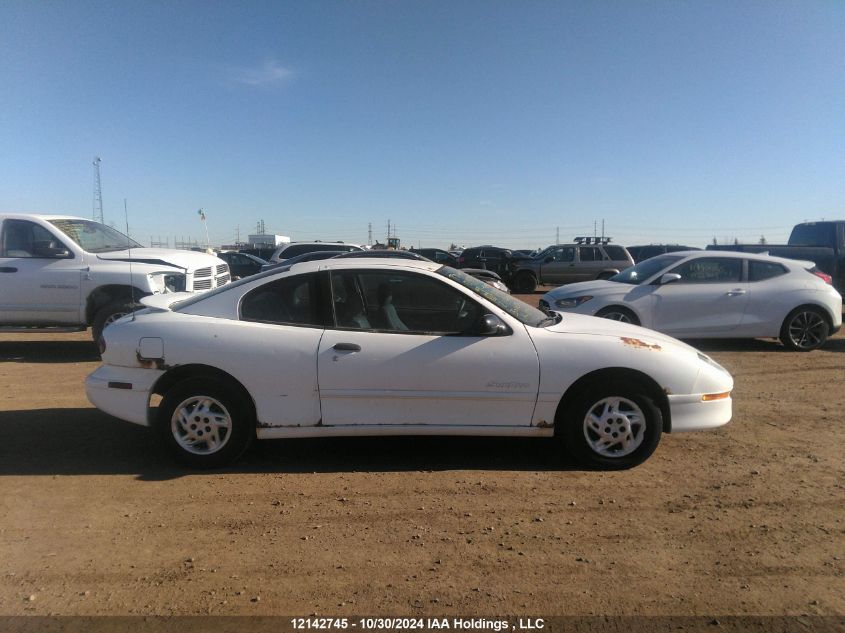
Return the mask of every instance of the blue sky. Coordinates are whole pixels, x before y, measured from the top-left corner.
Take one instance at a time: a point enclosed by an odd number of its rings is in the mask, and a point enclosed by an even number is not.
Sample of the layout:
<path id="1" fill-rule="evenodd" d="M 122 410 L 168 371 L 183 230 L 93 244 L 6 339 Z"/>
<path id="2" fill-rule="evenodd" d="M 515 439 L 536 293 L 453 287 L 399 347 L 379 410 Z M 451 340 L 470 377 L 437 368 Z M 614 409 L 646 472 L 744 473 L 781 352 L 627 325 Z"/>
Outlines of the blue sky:
<path id="1" fill-rule="evenodd" d="M 196 209 L 205 208 L 212 243 L 226 243 L 253 231 L 256 223 L 294 238 L 366 242 L 368 222 L 382 239 L 390 219 L 406 245 L 493 244 L 528 248 L 553 244 L 559 226 L 561 241 L 592 232 L 596 221 L 619 243 L 677 242 L 700 246 L 713 239 L 784 240 L 794 222 L 845 215 L 845 2 L 624 1 L 568 2 L 431 1 L 427 2 L 111 2 L 4 0 L 0 5 L 0 211 L 62 212 L 91 217 L 93 202 L 93 158 L 100 155 L 105 219 L 124 227 L 123 199 L 127 198 L 131 232 L 137 240 L 205 238 Z"/>

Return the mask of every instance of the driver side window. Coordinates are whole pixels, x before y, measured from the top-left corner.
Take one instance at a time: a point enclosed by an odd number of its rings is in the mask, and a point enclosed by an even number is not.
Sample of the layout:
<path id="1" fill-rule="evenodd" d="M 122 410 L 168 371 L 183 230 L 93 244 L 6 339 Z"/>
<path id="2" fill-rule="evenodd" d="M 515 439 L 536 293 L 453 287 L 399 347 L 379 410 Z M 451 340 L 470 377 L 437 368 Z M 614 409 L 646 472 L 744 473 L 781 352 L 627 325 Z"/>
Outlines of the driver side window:
<path id="1" fill-rule="evenodd" d="M 413 273 L 371 270 L 344 270 L 331 273 L 332 295 L 336 325 L 343 329 L 362 329 L 393 333 L 451 335 L 469 334 L 478 325 L 482 312 L 481 306 L 464 294 L 448 285 L 430 277 Z"/>
<path id="2" fill-rule="evenodd" d="M 566 247 L 557 249 L 551 254 L 551 257 L 554 262 L 574 262 L 575 249 L 572 247 Z"/>
<path id="3" fill-rule="evenodd" d="M 51 257 L 43 254 L 43 248 L 66 248 L 54 235 L 36 223 L 24 220 L 6 220 L 3 224 L 0 239 L 0 257 L 17 258 L 36 258 Z"/>
<path id="4" fill-rule="evenodd" d="M 742 275 L 742 260 L 737 258 L 695 258 L 673 269 L 669 272 L 678 274 L 683 278 L 676 283 L 719 283 L 740 282 Z"/>

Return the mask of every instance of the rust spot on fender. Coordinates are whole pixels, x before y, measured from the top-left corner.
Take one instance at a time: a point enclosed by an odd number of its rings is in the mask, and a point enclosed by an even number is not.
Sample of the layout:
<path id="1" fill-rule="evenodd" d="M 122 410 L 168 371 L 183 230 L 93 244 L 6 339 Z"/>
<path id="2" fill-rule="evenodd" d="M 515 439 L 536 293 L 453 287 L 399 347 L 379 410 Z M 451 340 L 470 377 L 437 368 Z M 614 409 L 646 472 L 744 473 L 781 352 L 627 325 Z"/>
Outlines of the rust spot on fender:
<path id="1" fill-rule="evenodd" d="M 639 339 L 627 337 L 620 337 L 621 341 L 625 344 L 635 348 L 651 350 L 655 351 L 659 351 L 662 349 L 660 345 L 656 344 L 649 344 Z"/>
<path id="2" fill-rule="evenodd" d="M 548 422 L 544 420 L 541 420 L 537 422 L 537 428 L 554 428 L 554 424 Z"/>

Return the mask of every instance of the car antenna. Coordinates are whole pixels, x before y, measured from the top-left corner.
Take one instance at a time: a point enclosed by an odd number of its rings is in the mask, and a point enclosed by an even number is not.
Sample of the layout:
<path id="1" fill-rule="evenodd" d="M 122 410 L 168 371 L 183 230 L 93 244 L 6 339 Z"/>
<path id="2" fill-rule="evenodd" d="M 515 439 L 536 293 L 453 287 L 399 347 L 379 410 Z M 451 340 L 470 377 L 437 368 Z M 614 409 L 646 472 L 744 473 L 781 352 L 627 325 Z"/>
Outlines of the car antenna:
<path id="1" fill-rule="evenodd" d="M 124 206 L 127 242 L 127 248 L 130 282 L 130 306 L 133 322 L 135 319 L 135 310 L 133 309 L 135 304 L 134 293 L 134 282 L 132 274 L 131 239 L 129 235 L 129 227 L 128 218 L 127 201 L 124 197 Z"/>

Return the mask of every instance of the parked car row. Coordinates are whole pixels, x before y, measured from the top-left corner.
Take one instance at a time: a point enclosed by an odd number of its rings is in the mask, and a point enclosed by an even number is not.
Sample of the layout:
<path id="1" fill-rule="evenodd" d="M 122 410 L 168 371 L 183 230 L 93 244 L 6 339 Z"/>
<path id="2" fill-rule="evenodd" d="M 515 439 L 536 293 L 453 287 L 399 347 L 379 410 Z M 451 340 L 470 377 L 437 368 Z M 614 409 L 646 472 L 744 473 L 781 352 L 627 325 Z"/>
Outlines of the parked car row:
<path id="1" fill-rule="evenodd" d="M 434 248 L 413 248 L 408 251 L 387 251 L 391 253 L 407 252 L 415 253 L 437 263 L 463 269 L 473 269 L 493 271 L 502 281 L 516 292 L 533 293 L 539 285 L 557 285 L 593 279 L 605 279 L 644 259 L 660 254 L 682 250 L 696 250 L 684 246 L 655 244 L 625 248 L 600 239 L 582 238 L 580 242 L 569 244 L 559 244 L 537 251 L 515 250 L 488 245 L 468 248 L 456 255 L 445 250 Z M 279 246 L 263 269 L 302 255 L 316 252 L 333 251 L 337 254 L 343 251 L 362 251 L 358 246 L 333 242 L 298 242 Z M 302 261 L 330 257 L 326 255 L 295 260 Z M 376 256 L 383 256 L 384 251 L 364 251 Z M 252 275 L 261 269 L 254 266 Z"/>

